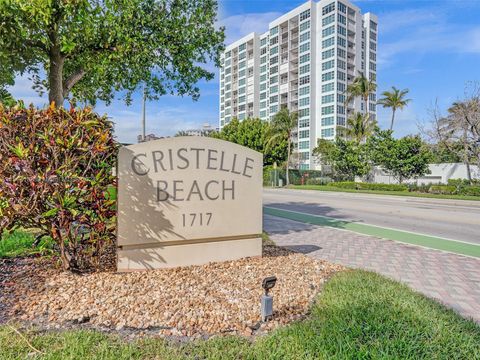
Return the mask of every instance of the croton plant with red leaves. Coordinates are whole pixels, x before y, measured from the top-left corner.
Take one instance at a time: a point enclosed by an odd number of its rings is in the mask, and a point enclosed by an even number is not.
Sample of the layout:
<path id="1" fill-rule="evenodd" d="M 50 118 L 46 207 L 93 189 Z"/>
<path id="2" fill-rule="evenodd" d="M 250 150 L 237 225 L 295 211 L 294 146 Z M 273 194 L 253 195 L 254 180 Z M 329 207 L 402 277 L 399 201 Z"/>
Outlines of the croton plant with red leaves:
<path id="1" fill-rule="evenodd" d="M 112 170 L 115 165 L 118 145 L 113 136 L 113 125 L 105 116 L 101 117 L 89 108 L 68 110 L 52 106 L 41 110 L 34 108 L 4 108 L 0 107 L 0 234 L 4 231 L 11 231 L 19 227 L 39 229 L 42 234 L 49 235 L 55 242 L 58 255 L 65 270 L 79 271 L 95 269 L 99 266 L 99 261 L 105 250 L 113 244 L 115 237 L 116 212 L 115 203 L 115 177 Z"/>

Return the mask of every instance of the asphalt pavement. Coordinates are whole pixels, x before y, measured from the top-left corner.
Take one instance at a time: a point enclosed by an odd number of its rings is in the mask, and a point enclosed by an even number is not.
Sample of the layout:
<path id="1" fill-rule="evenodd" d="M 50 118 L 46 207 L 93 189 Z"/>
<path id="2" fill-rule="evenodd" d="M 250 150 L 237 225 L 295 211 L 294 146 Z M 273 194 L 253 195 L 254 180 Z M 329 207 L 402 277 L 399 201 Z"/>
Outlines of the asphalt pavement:
<path id="1" fill-rule="evenodd" d="M 264 189 L 263 196 L 264 206 L 304 213 L 329 217 L 342 220 L 411 232 L 477 244 L 480 244 L 480 202 L 459 200 L 422 198 L 412 197 L 349 193 L 308 190 L 278 189 Z"/>

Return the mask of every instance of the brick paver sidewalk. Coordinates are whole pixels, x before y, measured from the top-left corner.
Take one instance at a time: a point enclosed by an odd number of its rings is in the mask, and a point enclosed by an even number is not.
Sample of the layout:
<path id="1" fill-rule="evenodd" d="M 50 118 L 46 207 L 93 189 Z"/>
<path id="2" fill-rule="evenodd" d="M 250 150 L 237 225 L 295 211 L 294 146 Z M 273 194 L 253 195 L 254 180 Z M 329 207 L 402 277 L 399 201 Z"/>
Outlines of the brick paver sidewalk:
<path id="1" fill-rule="evenodd" d="M 408 284 L 414 289 L 449 306 L 465 317 L 471 317 L 480 324 L 480 259 L 473 258 L 409 245 L 343 230 L 312 225 L 264 214 L 264 230 L 270 234 L 270 238 L 278 245 L 287 247 L 314 257 L 327 260 L 350 267 L 371 270 Z"/>

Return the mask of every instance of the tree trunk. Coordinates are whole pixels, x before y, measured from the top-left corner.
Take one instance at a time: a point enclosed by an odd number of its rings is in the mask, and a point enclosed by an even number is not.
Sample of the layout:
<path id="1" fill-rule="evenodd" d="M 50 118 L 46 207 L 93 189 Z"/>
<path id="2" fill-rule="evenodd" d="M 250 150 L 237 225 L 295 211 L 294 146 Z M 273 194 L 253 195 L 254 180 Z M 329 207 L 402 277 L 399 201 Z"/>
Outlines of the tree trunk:
<path id="1" fill-rule="evenodd" d="M 289 170 L 290 154 L 291 140 L 291 136 L 289 133 L 288 138 L 288 142 L 287 155 L 286 172 L 286 184 L 288 187 L 289 183 Z"/>
<path id="2" fill-rule="evenodd" d="M 393 129 L 395 114 L 396 109 L 394 108 L 392 108 L 392 117 L 391 121 L 390 130 L 394 130 Z"/>
<path id="3" fill-rule="evenodd" d="M 51 50 L 50 57 L 50 64 L 48 80 L 49 82 L 49 101 L 50 103 L 54 102 L 56 107 L 62 107 L 64 102 L 63 89 L 63 74 L 64 58 L 61 54 L 59 49 L 55 48 Z"/>
<path id="4" fill-rule="evenodd" d="M 466 166 L 467 172 L 467 178 L 470 185 L 471 185 L 472 181 L 471 174 L 471 170 L 469 162 L 468 150 L 467 133 L 467 129 L 464 129 L 463 143 L 464 147 L 464 152 L 463 156 L 464 158 L 464 162 Z"/>

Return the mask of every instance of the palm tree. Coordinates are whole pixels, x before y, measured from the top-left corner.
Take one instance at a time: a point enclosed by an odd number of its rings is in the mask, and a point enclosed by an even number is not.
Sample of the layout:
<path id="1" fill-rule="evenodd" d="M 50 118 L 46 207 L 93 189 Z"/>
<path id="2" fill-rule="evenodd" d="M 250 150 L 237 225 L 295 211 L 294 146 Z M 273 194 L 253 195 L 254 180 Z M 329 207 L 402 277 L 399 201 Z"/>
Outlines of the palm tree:
<path id="1" fill-rule="evenodd" d="M 352 139 L 358 143 L 364 142 L 368 136 L 372 134 L 375 128 L 376 122 L 374 121 L 370 121 L 368 114 L 364 114 L 360 112 L 355 112 L 347 121 L 347 129 L 346 131 L 348 138 Z"/>
<path id="2" fill-rule="evenodd" d="M 381 104 L 385 108 L 392 108 L 392 117 L 391 121 L 390 130 L 394 130 L 393 129 L 395 114 L 396 110 L 398 109 L 402 110 L 412 99 L 405 99 L 405 97 L 410 90 L 406 89 L 400 90 L 393 86 L 392 87 L 392 91 L 384 91 L 382 94 L 383 98 L 378 100 L 378 104 Z"/>
<path id="3" fill-rule="evenodd" d="M 359 72 L 359 74 L 353 81 L 349 86 L 348 84 L 346 91 L 347 95 L 345 103 L 347 104 L 354 99 L 358 97 L 362 99 L 365 104 L 366 108 L 366 114 L 369 115 L 369 95 L 375 92 L 377 85 L 373 81 L 366 78 L 363 72 Z"/>
<path id="4" fill-rule="evenodd" d="M 286 175 L 286 185 L 289 185 L 289 168 L 291 152 L 291 146 L 293 135 L 298 124 L 298 112 L 290 112 L 287 107 L 282 107 L 275 115 L 271 122 L 270 133 L 268 137 L 267 146 L 269 146 L 276 141 L 280 140 L 287 136 L 287 141 L 288 145 L 287 150 Z"/>

